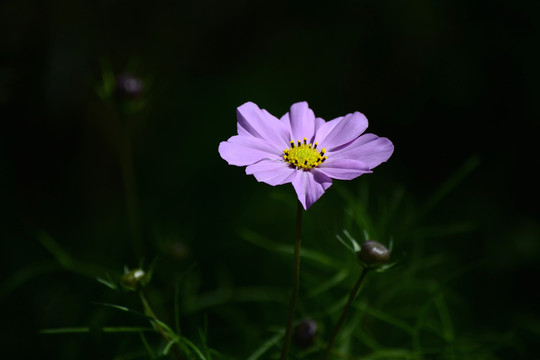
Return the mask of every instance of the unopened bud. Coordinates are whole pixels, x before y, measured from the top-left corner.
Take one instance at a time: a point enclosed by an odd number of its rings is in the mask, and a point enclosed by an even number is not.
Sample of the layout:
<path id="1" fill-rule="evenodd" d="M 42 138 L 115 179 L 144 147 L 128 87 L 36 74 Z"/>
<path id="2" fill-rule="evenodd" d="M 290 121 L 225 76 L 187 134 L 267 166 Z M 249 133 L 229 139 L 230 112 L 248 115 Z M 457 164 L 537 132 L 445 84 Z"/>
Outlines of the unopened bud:
<path id="1" fill-rule="evenodd" d="M 293 336 L 293 340 L 295 344 L 301 347 L 307 347 L 313 345 L 317 332 L 317 324 L 314 320 L 306 319 L 300 323 L 295 327 Z"/>
<path id="2" fill-rule="evenodd" d="M 136 269 L 126 273 L 122 276 L 121 281 L 122 285 L 129 289 L 135 289 L 139 283 L 143 280 L 146 274 L 142 269 Z"/>
<path id="3" fill-rule="evenodd" d="M 118 76 L 116 80 L 115 94 L 119 100 L 131 99 L 135 99 L 139 97 L 142 93 L 144 88 L 143 81 L 139 78 L 132 75 L 128 73 L 125 73 Z"/>
<path id="4" fill-rule="evenodd" d="M 378 265 L 386 263 L 389 259 L 390 253 L 386 247 L 382 244 L 376 241 L 370 240 L 365 242 L 361 245 L 361 249 L 358 255 L 366 264 L 371 265 Z"/>

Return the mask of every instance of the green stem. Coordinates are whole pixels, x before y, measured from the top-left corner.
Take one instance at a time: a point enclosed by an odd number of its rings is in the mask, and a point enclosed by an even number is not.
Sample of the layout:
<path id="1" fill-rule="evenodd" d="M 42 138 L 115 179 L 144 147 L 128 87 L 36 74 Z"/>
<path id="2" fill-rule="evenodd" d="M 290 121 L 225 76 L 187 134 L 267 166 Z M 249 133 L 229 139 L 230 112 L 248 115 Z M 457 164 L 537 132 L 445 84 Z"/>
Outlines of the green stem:
<path id="1" fill-rule="evenodd" d="M 323 358 L 323 360 L 327 360 L 331 350 L 333 346 L 337 336 L 349 310 L 351 305 L 354 300 L 359 289 L 368 271 L 368 268 L 364 267 L 356 283 L 351 291 L 347 302 L 335 328 L 334 332 L 329 342 Z"/>
<path id="2" fill-rule="evenodd" d="M 303 210 L 300 202 L 298 202 L 296 228 L 296 236 L 294 250 L 293 286 L 290 302 L 289 311 L 287 324 L 281 356 L 280 360 L 286 360 L 289 350 L 291 338 L 292 326 L 298 296 L 299 282 L 300 257 L 301 241 L 302 215 Z"/>
<path id="3" fill-rule="evenodd" d="M 146 315 L 152 318 L 157 319 L 157 318 L 145 297 L 142 289 L 139 293 L 141 301 L 145 310 Z M 162 326 L 158 323 L 154 321 L 150 321 L 155 328 L 162 336 L 166 342 L 170 342 L 170 337 Z M 178 360 L 182 360 L 182 356 L 179 351 L 176 347 L 172 347 L 171 350 L 174 355 Z"/>

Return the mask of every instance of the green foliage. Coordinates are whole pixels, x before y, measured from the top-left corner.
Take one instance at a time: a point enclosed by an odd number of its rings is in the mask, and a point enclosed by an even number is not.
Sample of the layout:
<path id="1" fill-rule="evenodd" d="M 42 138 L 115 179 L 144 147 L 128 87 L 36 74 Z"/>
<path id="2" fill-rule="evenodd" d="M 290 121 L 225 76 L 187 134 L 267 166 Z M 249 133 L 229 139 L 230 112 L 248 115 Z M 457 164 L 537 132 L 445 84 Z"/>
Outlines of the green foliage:
<path id="1" fill-rule="evenodd" d="M 333 216 L 315 211 L 307 213 L 303 232 L 305 241 L 301 253 L 301 287 L 296 323 L 306 318 L 316 320 L 319 329 L 313 345 L 307 348 L 295 346 L 291 349 L 291 359 L 320 359 L 354 282 L 364 266 L 357 255 L 364 241 L 374 239 L 387 245 L 392 254 L 389 263 L 372 269 L 353 304 L 331 354 L 331 359 L 499 359 L 488 345 L 505 337 L 494 334 L 472 336 L 463 326 L 460 311 L 468 309 L 454 284 L 479 268 L 479 263 L 474 261 L 457 266 L 449 253 L 428 247 L 428 240 L 440 241 L 466 235 L 475 229 L 474 224 L 459 219 L 433 223 L 430 215 L 443 205 L 444 199 L 478 163 L 473 157 L 420 205 L 399 185 L 388 186 L 391 191 L 373 185 L 369 179 L 362 179 L 354 185 L 336 184 L 335 199 L 346 206 L 337 206 Z M 265 233 L 256 229 L 265 223 L 255 221 L 253 225 L 241 224 L 226 238 L 231 244 L 226 258 L 220 259 L 219 273 L 209 273 L 205 252 L 186 262 L 171 261 L 162 254 L 147 267 L 142 260 L 135 269 L 124 266 L 123 272 L 93 262 L 89 259 L 79 260 L 44 231 L 37 234 L 39 242 L 57 263 L 37 264 L 28 267 L 2 285 L 0 293 L 5 297 L 35 277 L 48 278 L 51 271 L 71 273 L 76 278 L 97 284 L 91 298 L 78 298 L 88 315 L 83 321 L 53 326 L 45 324 L 38 330 L 41 337 L 125 337 L 125 345 L 105 348 L 116 359 L 249 359 L 278 359 L 284 334 L 285 311 L 289 292 L 289 271 L 293 253 L 292 236 L 286 228 L 270 229 Z M 206 285 L 210 275 L 215 278 Z"/>

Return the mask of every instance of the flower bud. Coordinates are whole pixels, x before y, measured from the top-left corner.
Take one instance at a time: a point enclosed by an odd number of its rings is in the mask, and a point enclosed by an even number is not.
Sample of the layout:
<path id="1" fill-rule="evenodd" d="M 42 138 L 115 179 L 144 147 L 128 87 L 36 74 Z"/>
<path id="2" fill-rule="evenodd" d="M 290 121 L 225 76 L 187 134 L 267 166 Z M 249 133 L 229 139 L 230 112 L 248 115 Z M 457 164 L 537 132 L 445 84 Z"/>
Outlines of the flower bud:
<path id="1" fill-rule="evenodd" d="M 146 273 L 141 269 L 135 269 L 124 274 L 121 279 L 121 282 L 123 286 L 129 289 L 135 289 L 139 283 L 143 280 L 146 275 Z"/>
<path id="2" fill-rule="evenodd" d="M 376 241 L 368 240 L 361 245 L 361 249 L 358 254 L 359 258 L 369 265 L 378 265 L 386 263 L 389 259 L 390 253 L 386 247 L 382 244 Z"/>
<path id="3" fill-rule="evenodd" d="M 317 333 L 317 324 L 314 320 L 306 319 L 300 323 L 295 327 L 293 336 L 293 340 L 295 344 L 301 347 L 307 347 L 313 345 L 315 337 Z"/>
<path id="4" fill-rule="evenodd" d="M 125 73 L 118 76 L 116 80 L 115 94 L 117 98 L 121 100 L 130 99 L 135 99 L 139 97 L 142 93 L 144 87 L 143 82 L 140 78 L 134 76 L 128 73 Z"/>

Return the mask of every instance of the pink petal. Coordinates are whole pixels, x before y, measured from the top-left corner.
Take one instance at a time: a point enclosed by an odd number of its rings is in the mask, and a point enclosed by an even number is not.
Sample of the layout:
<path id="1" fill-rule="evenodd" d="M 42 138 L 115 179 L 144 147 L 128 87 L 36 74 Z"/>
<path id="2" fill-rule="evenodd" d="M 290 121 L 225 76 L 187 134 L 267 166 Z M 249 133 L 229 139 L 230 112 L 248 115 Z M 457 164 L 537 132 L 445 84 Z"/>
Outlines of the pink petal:
<path id="1" fill-rule="evenodd" d="M 280 120 L 287 128 L 289 132 L 289 140 L 294 140 L 294 139 L 291 128 L 290 119 L 289 113 L 287 111 L 287 113 L 283 115 L 280 119 Z M 289 143 L 288 145 L 290 145 Z"/>
<path id="2" fill-rule="evenodd" d="M 326 123 L 326 121 L 324 119 L 320 118 L 316 118 L 315 121 L 315 132 L 317 132 L 320 127 Z"/>
<path id="3" fill-rule="evenodd" d="M 261 110 L 257 105 L 251 102 L 248 102 L 237 108 L 237 114 L 239 133 L 241 128 L 251 135 L 258 138 L 265 140 L 278 150 L 281 151 L 289 147 L 289 131 L 285 125 L 265 110 Z M 244 131 L 241 135 L 245 135 Z"/>
<path id="4" fill-rule="evenodd" d="M 320 123 L 320 121 L 316 121 L 316 132 L 315 137 L 313 143 L 318 142 L 320 146 L 320 139 L 324 139 L 339 123 L 343 118 L 344 117 L 339 117 L 334 119 L 327 122 Z"/>
<path id="5" fill-rule="evenodd" d="M 315 142 L 318 142 L 320 146 L 326 148 L 326 150 L 330 151 L 335 148 L 347 143 L 355 139 L 363 133 L 368 128 L 368 122 L 365 116 L 358 112 L 349 114 L 344 117 L 335 124 L 331 125 L 332 121 L 327 123 L 320 128 L 315 137 Z"/>
<path id="6" fill-rule="evenodd" d="M 388 160 L 394 151 L 394 147 L 392 143 L 389 139 L 379 137 L 373 134 L 364 134 L 343 148 L 328 155 L 329 159 L 335 160 L 340 159 L 353 159 L 358 160 L 368 165 L 370 170 L 384 162 Z"/>
<path id="7" fill-rule="evenodd" d="M 355 178 L 366 173 L 371 173 L 370 169 L 368 165 L 362 161 L 346 159 L 342 159 L 340 160 L 329 160 L 324 163 L 318 167 L 318 170 L 331 178 L 343 180 L 350 180 Z"/>
<path id="8" fill-rule="evenodd" d="M 295 169 L 291 168 L 287 163 L 277 160 L 263 160 L 259 162 L 251 165 L 246 168 L 246 174 L 250 175 L 254 175 L 257 181 L 266 183 L 273 186 L 279 185 L 291 182 L 295 175 Z"/>
<path id="9" fill-rule="evenodd" d="M 248 136 L 255 137 L 249 133 L 238 121 L 237 124 L 237 131 L 238 135 L 244 136 Z"/>
<path id="10" fill-rule="evenodd" d="M 300 102 L 292 105 L 290 109 L 289 116 L 290 122 L 293 138 L 292 140 L 302 140 L 305 136 L 310 143 L 313 138 L 315 130 L 315 116 L 312 110 L 308 106 L 308 102 Z"/>
<path id="11" fill-rule="evenodd" d="M 218 150 L 222 158 L 226 160 L 231 165 L 241 166 L 250 165 L 264 159 L 280 159 L 281 153 L 265 141 L 252 136 L 244 136 L 239 135 L 231 137 L 227 142 L 221 142 L 219 146 Z"/>
<path id="12" fill-rule="evenodd" d="M 308 171 L 298 170 L 295 177 L 292 182 L 294 188 L 297 194 L 298 198 L 305 210 L 308 210 L 313 203 L 318 200 L 331 185 L 332 181 L 328 176 L 314 169 Z"/>

